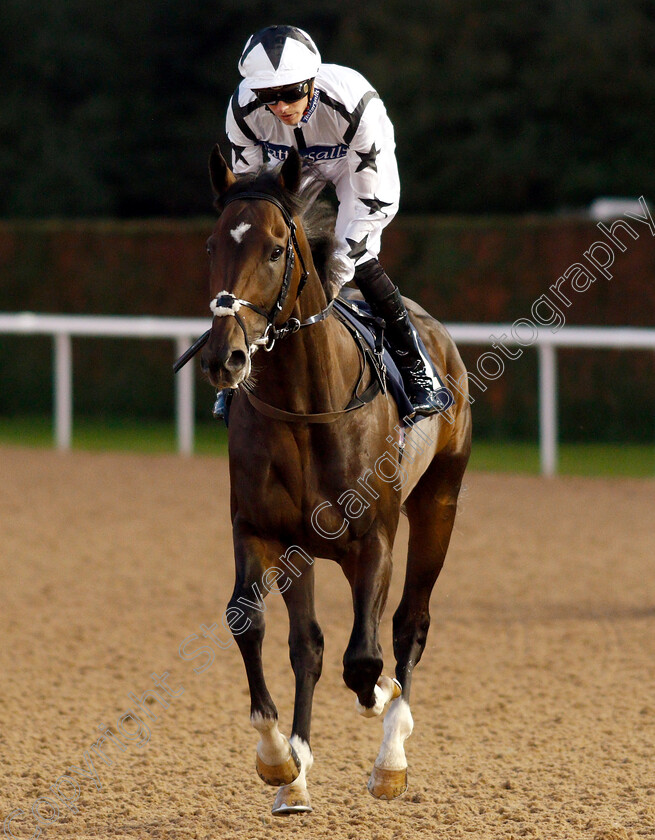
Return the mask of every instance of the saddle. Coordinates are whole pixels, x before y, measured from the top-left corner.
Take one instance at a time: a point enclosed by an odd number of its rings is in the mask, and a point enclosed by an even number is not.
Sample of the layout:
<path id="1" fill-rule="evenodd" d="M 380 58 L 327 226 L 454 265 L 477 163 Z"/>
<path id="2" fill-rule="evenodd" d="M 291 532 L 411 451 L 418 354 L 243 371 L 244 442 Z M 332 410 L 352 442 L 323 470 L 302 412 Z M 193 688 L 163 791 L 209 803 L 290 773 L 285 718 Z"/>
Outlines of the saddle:
<path id="1" fill-rule="evenodd" d="M 358 297 L 354 289 L 343 288 L 334 302 L 335 315 L 350 329 L 355 331 L 367 344 L 367 355 L 383 390 L 387 387 L 395 401 L 401 418 L 401 425 L 407 426 L 405 419 L 413 414 L 414 410 L 405 390 L 402 376 L 393 358 L 393 349 L 385 336 L 383 320 L 373 315 L 370 305 L 364 300 Z M 416 328 L 412 325 L 413 332 L 427 371 L 431 374 L 438 400 L 436 404 L 439 411 L 445 411 L 453 404 L 454 400 L 452 393 L 444 384 Z M 414 420 L 421 420 L 420 415 Z"/>
<path id="2" fill-rule="evenodd" d="M 385 325 L 383 320 L 374 316 L 368 303 L 358 298 L 352 297 L 354 290 L 342 289 L 334 302 L 334 316 L 348 329 L 374 374 L 380 389 L 384 393 L 388 390 L 396 402 L 400 417 L 404 418 L 412 413 L 413 409 L 404 389 L 402 377 L 394 361 L 384 335 Z"/>

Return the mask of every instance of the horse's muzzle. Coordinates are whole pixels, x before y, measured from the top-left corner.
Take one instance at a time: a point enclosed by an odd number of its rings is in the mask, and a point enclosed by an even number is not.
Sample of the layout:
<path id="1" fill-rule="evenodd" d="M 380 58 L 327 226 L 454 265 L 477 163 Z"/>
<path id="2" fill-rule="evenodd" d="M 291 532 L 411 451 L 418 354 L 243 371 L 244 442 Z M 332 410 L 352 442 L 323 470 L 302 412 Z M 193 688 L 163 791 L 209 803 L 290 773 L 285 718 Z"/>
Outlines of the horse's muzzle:
<path id="1" fill-rule="evenodd" d="M 205 348 L 201 355 L 201 369 L 208 378 L 213 387 L 220 389 L 237 387 L 248 375 L 250 366 L 247 353 L 240 349 L 228 349 L 222 353 L 218 353 L 210 348 Z"/>
<path id="2" fill-rule="evenodd" d="M 220 341 L 217 336 L 210 335 L 209 340 L 200 354 L 200 367 L 211 383 L 216 388 L 234 388 L 247 377 L 250 372 L 250 360 L 245 349 L 236 346 L 229 340 Z"/>

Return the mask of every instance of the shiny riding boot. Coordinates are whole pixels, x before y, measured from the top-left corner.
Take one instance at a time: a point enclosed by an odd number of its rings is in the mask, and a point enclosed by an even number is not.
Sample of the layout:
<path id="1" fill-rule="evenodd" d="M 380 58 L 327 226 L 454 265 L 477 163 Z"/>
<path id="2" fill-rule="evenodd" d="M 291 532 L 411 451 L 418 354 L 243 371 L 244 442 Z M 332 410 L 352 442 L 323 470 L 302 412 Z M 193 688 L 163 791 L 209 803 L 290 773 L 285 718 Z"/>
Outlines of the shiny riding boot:
<path id="1" fill-rule="evenodd" d="M 227 388 L 219 391 L 217 391 L 216 398 L 213 407 L 212 412 L 214 419 L 221 419 L 225 420 L 229 401 L 232 393 L 231 389 Z"/>
<path id="2" fill-rule="evenodd" d="M 388 277 L 377 259 L 372 259 L 356 267 L 354 279 L 375 315 L 386 321 L 386 334 L 393 358 L 402 376 L 406 392 L 415 414 L 426 416 L 448 408 L 452 401 L 452 394 L 447 388 L 443 387 L 421 354 L 415 332 L 409 320 L 409 316 L 398 289 Z"/>
<path id="3" fill-rule="evenodd" d="M 433 376 L 420 352 L 415 333 L 409 320 L 408 312 L 397 288 L 383 300 L 370 301 L 374 314 L 386 320 L 386 333 L 393 358 L 401 374 L 407 395 L 416 414 L 426 416 L 438 412 L 444 405 L 444 396 L 434 386 Z"/>

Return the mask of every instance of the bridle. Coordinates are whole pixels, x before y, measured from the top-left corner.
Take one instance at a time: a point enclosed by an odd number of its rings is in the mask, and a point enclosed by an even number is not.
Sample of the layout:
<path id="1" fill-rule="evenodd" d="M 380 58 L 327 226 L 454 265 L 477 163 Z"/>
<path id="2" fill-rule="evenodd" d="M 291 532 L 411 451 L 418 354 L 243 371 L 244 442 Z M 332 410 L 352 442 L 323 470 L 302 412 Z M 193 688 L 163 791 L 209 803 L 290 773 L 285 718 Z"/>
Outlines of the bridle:
<path id="1" fill-rule="evenodd" d="M 246 345 L 251 356 L 261 345 L 267 351 L 271 350 L 277 340 L 293 334 L 300 329 L 322 321 L 328 316 L 333 304 L 333 300 L 319 313 L 302 322 L 294 317 L 288 319 L 280 325 L 276 325 L 275 320 L 283 310 L 287 300 L 297 254 L 301 268 L 301 274 L 296 292 L 295 300 L 297 301 L 305 286 L 309 273 L 297 240 L 296 225 L 292 217 L 283 205 L 276 197 L 264 192 L 253 191 L 228 197 L 223 203 L 223 208 L 234 201 L 249 200 L 262 200 L 270 202 L 279 209 L 289 230 L 289 235 L 286 248 L 285 267 L 282 283 L 276 300 L 268 311 L 252 302 L 235 297 L 232 293 L 225 291 L 219 292 L 209 305 L 214 317 L 233 316 L 243 332 Z M 250 341 L 245 324 L 238 311 L 243 307 L 247 307 L 266 319 L 266 328 L 260 338 Z"/>
<path id="2" fill-rule="evenodd" d="M 275 302 L 268 312 L 264 309 L 249 301 L 235 297 L 232 293 L 225 291 L 219 292 L 209 305 L 214 317 L 233 316 L 244 333 L 245 342 L 251 356 L 262 345 L 267 352 L 272 350 L 277 340 L 293 334 L 302 328 L 310 326 L 326 319 L 331 312 L 334 301 L 332 299 L 322 311 L 301 322 L 296 318 L 290 318 L 281 325 L 276 325 L 275 320 L 284 307 L 287 298 L 297 254 L 302 269 L 295 300 L 299 298 L 308 278 L 309 273 L 297 240 L 295 222 L 281 202 L 273 196 L 264 192 L 252 191 L 228 197 L 223 203 L 223 208 L 233 201 L 244 200 L 264 200 L 276 206 L 280 211 L 289 230 L 289 236 L 286 249 L 285 270 L 281 287 Z M 267 325 L 261 338 L 250 341 L 244 321 L 238 313 L 243 305 L 266 319 Z M 177 359 L 173 366 L 175 374 L 207 343 L 212 329 L 205 332 L 200 338 Z"/>
<path id="3" fill-rule="evenodd" d="M 276 300 L 268 311 L 252 302 L 239 298 L 226 291 L 219 292 L 209 305 L 214 317 L 233 316 L 243 332 L 250 357 L 262 345 L 266 351 L 271 351 L 277 340 L 293 334 L 304 328 L 325 320 L 329 315 L 334 304 L 334 298 L 318 313 L 301 322 L 293 317 L 276 326 L 275 320 L 283 310 L 287 300 L 297 253 L 302 270 L 294 302 L 298 300 L 309 275 L 296 235 L 296 226 L 291 215 L 277 198 L 265 192 L 252 191 L 228 197 L 223 203 L 223 208 L 233 201 L 246 200 L 263 200 L 273 204 L 279 209 L 289 230 L 285 258 L 286 262 L 282 283 Z M 380 392 L 386 393 L 386 385 L 382 371 L 380 380 L 374 375 L 369 385 L 361 395 L 357 393 L 364 375 L 366 351 L 358 334 L 342 322 L 351 331 L 360 351 L 363 365 L 351 399 L 344 409 L 318 413 L 306 413 L 288 412 L 270 405 L 258 399 L 250 388 L 246 388 L 247 396 L 253 406 L 261 413 L 274 419 L 290 422 L 313 423 L 330 423 L 350 412 L 369 404 Z M 239 312 L 242 307 L 248 308 L 266 319 L 266 327 L 261 337 L 253 341 L 249 340 L 246 326 Z M 211 330 L 207 330 L 176 362 L 173 367 L 176 373 L 202 348 L 209 338 Z"/>

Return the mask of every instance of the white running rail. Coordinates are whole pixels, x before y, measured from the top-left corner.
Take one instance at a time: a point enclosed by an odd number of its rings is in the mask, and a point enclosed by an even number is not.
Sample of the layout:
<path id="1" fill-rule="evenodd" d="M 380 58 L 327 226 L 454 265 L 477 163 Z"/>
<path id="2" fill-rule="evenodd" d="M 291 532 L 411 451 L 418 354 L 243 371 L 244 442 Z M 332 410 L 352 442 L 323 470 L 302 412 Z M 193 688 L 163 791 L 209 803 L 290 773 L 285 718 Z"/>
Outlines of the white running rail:
<path id="1" fill-rule="evenodd" d="M 54 434 L 56 446 L 62 450 L 70 449 L 72 440 L 73 408 L 73 377 L 71 343 L 73 337 L 153 338 L 174 340 L 178 357 L 210 326 L 209 320 L 159 317 L 52 315 L 29 313 L 0 313 L 0 334 L 49 335 L 53 337 Z M 558 347 L 574 347 L 655 350 L 655 329 L 619 327 L 565 327 L 554 331 L 541 327 L 529 345 L 537 347 L 539 370 L 539 433 L 541 473 L 549 476 L 557 473 L 558 451 L 558 396 L 556 351 Z M 176 423 L 178 451 L 184 455 L 193 452 L 194 434 L 194 385 L 193 364 L 189 363 L 176 376 Z M 512 324 L 445 324 L 456 343 L 489 346 L 500 335 L 505 346 L 526 347 L 527 342 L 519 343 L 512 335 Z M 484 376 L 471 368 L 471 372 L 483 380 Z"/>

